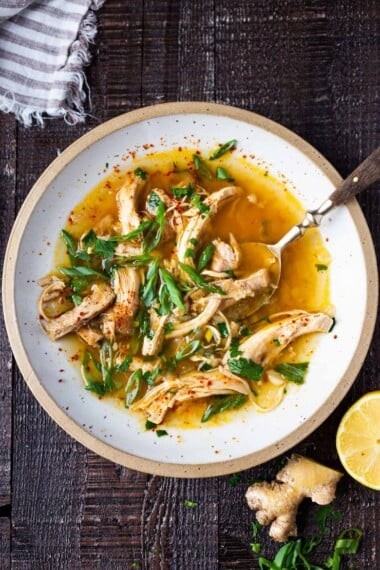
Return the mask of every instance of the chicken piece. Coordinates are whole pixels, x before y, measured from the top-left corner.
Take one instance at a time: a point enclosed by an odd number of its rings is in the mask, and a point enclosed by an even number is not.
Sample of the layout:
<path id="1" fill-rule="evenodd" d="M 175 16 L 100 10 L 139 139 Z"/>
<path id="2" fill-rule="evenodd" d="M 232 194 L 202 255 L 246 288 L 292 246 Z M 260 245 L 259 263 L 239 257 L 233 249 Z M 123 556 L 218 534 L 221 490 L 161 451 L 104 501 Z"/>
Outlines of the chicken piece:
<path id="1" fill-rule="evenodd" d="M 217 297 L 209 297 L 208 302 L 206 306 L 202 312 L 195 317 L 193 319 L 175 324 L 173 330 L 169 332 L 165 337 L 169 339 L 178 337 L 183 336 L 187 334 L 194 329 L 201 327 L 207 324 L 218 310 L 221 302 L 221 299 Z"/>
<path id="2" fill-rule="evenodd" d="M 153 356 L 159 353 L 161 349 L 164 339 L 164 328 L 169 315 L 158 316 L 155 310 L 151 309 L 149 310 L 150 320 L 150 329 L 153 334 L 152 338 L 145 336 L 143 341 L 142 352 L 143 356 Z"/>
<path id="3" fill-rule="evenodd" d="M 149 420 L 157 424 L 162 422 L 168 410 L 178 403 L 188 400 L 196 399 L 216 395 L 225 395 L 237 393 L 248 395 L 250 394 L 250 389 L 247 382 L 243 379 L 226 377 L 221 370 L 214 370 L 208 372 L 187 374 L 180 378 L 170 380 L 166 380 L 148 391 L 141 400 L 137 402 L 132 406 L 132 410 L 139 410 L 145 412 Z"/>
<path id="4" fill-rule="evenodd" d="M 301 312 L 297 315 L 291 316 L 264 327 L 244 341 L 239 347 L 241 357 L 253 360 L 255 363 L 266 366 L 275 360 L 284 349 L 293 341 L 298 337 L 302 335 L 317 332 L 328 332 L 333 324 L 333 320 L 327 315 L 323 313 L 316 313 L 312 314 L 305 312 Z M 224 359 L 225 364 L 229 357 L 227 354 Z"/>
<path id="5" fill-rule="evenodd" d="M 135 268 L 119 268 L 114 272 L 113 287 L 116 294 L 116 301 L 113 307 L 104 314 L 102 327 L 104 336 L 110 340 L 114 340 L 116 332 L 123 335 L 130 333 L 131 323 L 139 305 L 139 294 L 140 280 L 139 271 Z"/>
<path id="6" fill-rule="evenodd" d="M 154 188 L 151 192 L 146 202 L 146 210 L 151 216 L 156 217 L 156 206 L 151 205 L 149 198 L 152 193 L 156 194 L 162 201 L 165 207 L 165 220 L 162 243 L 164 243 L 174 239 L 178 230 L 182 230 L 183 226 L 181 215 L 177 207 L 177 202 L 162 190 L 158 188 Z"/>
<path id="7" fill-rule="evenodd" d="M 77 330 L 77 334 L 88 346 L 96 347 L 99 342 L 103 339 L 103 334 L 102 334 L 91 327 L 91 325 L 86 325 Z"/>
<path id="8" fill-rule="evenodd" d="M 222 272 L 236 269 L 239 265 L 241 257 L 241 251 L 238 243 L 231 232 L 230 235 L 230 245 L 217 238 L 212 242 L 215 247 L 215 251 L 211 263 L 211 271 Z"/>
<path id="9" fill-rule="evenodd" d="M 229 318 L 237 320 L 248 317 L 255 308 L 252 299 L 266 290 L 270 285 L 270 277 L 269 273 L 266 269 L 262 269 L 243 279 L 220 279 L 211 283 L 221 288 L 226 293 L 221 298 L 220 310 Z M 192 296 L 194 310 L 200 311 L 209 301 L 210 297 L 212 298 L 216 295 L 211 295 L 201 296 L 202 292 L 197 291 Z"/>
<path id="10" fill-rule="evenodd" d="M 110 234 L 110 230 L 112 230 L 114 222 L 114 218 L 111 214 L 107 214 L 107 215 L 100 219 L 98 223 L 94 226 L 93 230 L 98 237 L 108 237 Z"/>
<path id="11" fill-rule="evenodd" d="M 90 294 L 85 297 L 80 305 L 64 313 L 56 318 L 47 320 L 41 319 L 41 323 L 50 338 L 54 341 L 80 328 L 109 307 L 116 297 L 110 286 L 104 283 L 99 283 L 92 285 Z"/>
<path id="12" fill-rule="evenodd" d="M 132 174 L 127 177 L 125 182 L 116 195 L 116 199 L 118 210 L 118 214 L 121 225 L 121 230 L 124 235 L 136 229 L 140 223 L 140 217 L 138 213 L 138 203 L 139 195 L 144 185 L 144 181 Z"/>
<path id="13" fill-rule="evenodd" d="M 234 186 L 228 186 L 210 195 L 204 200 L 204 204 L 210 209 L 206 215 L 200 213 L 191 218 L 185 229 L 179 237 L 177 247 L 177 253 L 179 261 L 194 266 L 194 262 L 192 258 L 186 256 L 186 253 L 189 248 L 194 248 L 193 244 L 199 242 L 201 235 L 209 225 L 212 218 L 218 211 L 223 206 L 230 200 L 241 195 L 242 191 L 241 188 Z"/>

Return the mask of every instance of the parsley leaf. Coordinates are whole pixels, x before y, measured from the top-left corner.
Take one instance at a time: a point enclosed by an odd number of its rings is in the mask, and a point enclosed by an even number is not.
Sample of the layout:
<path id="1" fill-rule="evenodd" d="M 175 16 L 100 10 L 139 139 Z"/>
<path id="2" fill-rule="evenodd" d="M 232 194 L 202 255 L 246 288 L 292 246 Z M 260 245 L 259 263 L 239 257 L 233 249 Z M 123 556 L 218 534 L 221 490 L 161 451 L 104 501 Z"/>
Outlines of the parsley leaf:
<path id="1" fill-rule="evenodd" d="M 309 362 L 304 362 L 302 363 L 283 363 L 276 366 L 275 369 L 278 372 L 283 376 L 289 381 L 299 384 L 303 383 L 309 366 Z"/>
<path id="2" fill-rule="evenodd" d="M 241 358 L 230 359 L 227 364 L 229 368 L 232 373 L 253 381 L 260 381 L 263 370 L 263 367 L 253 361 L 253 360 L 240 357 Z"/>
<path id="3" fill-rule="evenodd" d="M 315 263 L 315 267 L 316 267 L 318 272 L 322 271 L 326 271 L 328 268 L 328 266 L 324 264 L 317 263 L 316 265 Z"/>
<path id="4" fill-rule="evenodd" d="M 145 180 L 147 179 L 148 175 L 148 173 L 141 168 L 139 167 L 134 170 L 135 175 L 139 177 L 140 179 Z"/>

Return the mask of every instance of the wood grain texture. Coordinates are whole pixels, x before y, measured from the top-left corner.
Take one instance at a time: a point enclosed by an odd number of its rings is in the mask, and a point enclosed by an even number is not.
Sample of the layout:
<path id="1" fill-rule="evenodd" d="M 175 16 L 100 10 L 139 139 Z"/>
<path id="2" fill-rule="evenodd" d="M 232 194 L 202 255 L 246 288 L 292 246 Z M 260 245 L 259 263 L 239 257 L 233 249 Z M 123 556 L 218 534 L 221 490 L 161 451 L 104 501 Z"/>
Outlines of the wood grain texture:
<path id="1" fill-rule="evenodd" d="M 0 394 L 0 507 L 10 503 L 11 485 L 11 444 L 12 422 L 12 354 L 4 330 L 3 315 L 1 311 L 0 320 L 0 329 L 2 333 L 0 337 L 0 369 L 1 373 Z M 3 116 L 0 133 L 0 208 L 2 221 L 0 225 L 0 259 L 4 259 L 5 248 L 15 215 L 16 171 L 16 120 L 11 116 Z"/>
<path id="2" fill-rule="evenodd" d="M 213 100 L 247 108 L 278 121 L 312 142 L 345 176 L 380 143 L 380 64 L 379 9 L 377 0 L 317 0 L 310 2 L 287 0 L 280 2 L 228 0 L 143 0 L 108 0 L 99 14 L 100 26 L 94 61 L 88 71 L 93 105 L 87 124 L 69 127 L 61 121 L 48 121 L 44 129 L 15 127 L 15 119 L 1 114 L 0 145 L 0 196 L 3 220 L 0 226 L 1 245 L 3 249 L 14 214 L 38 176 L 60 150 L 99 122 L 142 105 L 174 100 Z M 2 333 L 0 347 L 0 506 L 12 503 L 12 508 L 0 509 L 0 567 L 27 570 L 32 569 L 175 570 L 258 569 L 257 557 L 250 552 L 252 514 L 243 499 L 247 486 L 255 480 L 274 477 L 282 458 L 242 473 L 235 488 L 227 476 L 208 480 L 177 480 L 145 475 L 117 466 L 87 451 L 64 434 L 39 407 L 14 368 L 13 396 L 11 390 L 10 351 Z M 320 560 L 324 560 L 338 531 L 350 525 L 364 528 L 363 547 L 353 563 L 356 568 L 376 568 L 380 564 L 377 549 L 379 496 L 346 477 L 340 482 L 336 504 L 344 516 L 322 544 Z M 378 386 L 380 367 L 378 325 L 368 358 L 352 390 L 332 416 L 295 450 L 339 468 L 334 442 L 336 430 L 344 411 L 362 394 Z M 359 197 L 376 244 L 380 245 L 380 191 Z M 311 535 L 316 508 L 308 501 L 302 506 L 298 520 L 300 534 Z M 273 556 L 276 548 L 262 533 L 263 554 Z M 13 435 L 11 440 L 11 394 L 13 399 Z M 12 458 L 12 498 L 10 491 L 10 458 Z M 185 499 L 198 503 L 193 507 L 185 507 Z"/>
<path id="3" fill-rule="evenodd" d="M 10 541 L 10 519 L 0 517 L 0 566 L 1 570 L 10 570 L 11 566 L 11 559 L 10 552 L 11 554 Z"/>

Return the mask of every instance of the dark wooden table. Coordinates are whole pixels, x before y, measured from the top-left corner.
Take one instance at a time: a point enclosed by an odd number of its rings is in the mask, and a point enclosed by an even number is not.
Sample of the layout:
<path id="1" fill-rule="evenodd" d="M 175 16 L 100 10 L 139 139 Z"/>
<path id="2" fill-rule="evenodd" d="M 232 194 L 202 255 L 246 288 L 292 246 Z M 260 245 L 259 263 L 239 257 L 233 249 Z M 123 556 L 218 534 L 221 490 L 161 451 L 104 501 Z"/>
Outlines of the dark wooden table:
<path id="1" fill-rule="evenodd" d="M 88 73 L 94 107 L 86 124 L 72 127 L 59 120 L 47 121 L 45 129 L 18 126 L 12 115 L 0 115 L 1 235 L 3 251 L 15 216 L 32 185 L 59 150 L 102 121 L 138 107 L 166 101 L 201 100 L 227 103 L 261 113 L 291 128 L 318 148 L 345 176 L 380 143 L 380 10 L 377 0 L 284 0 L 280 1 L 216 0 L 108 0 L 99 14 L 100 29 L 93 63 Z M 217 568 L 258 569 L 257 557 L 250 552 L 252 514 L 245 505 L 244 494 L 250 481 L 275 475 L 277 460 L 242 473 L 236 487 L 229 486 L 229 477 L 200 480 L 176 480 L 142 474 L 115 465 L 91 453 L 67 436 L 44 412 L 28 390 L 15 365 L 3 330 L 0 339 L 0 568 L 31 569 L 156 569 L 213 570 Z M 336 505 L 344 516 L 321 546 L 326 555 L 334 537 L 340 529 L 356 525 L 364 530 L 363 545 L 350 567 L 374 570 L 380 566 L 375 539 L 379 540 L 376 493 L 364 488 L 346 476 L 340 485 Z M 295 449 L 339 468 L 334 442 L 337 426 L 345 410 L 361 395 L 378 387 L 380 358 L 379 349 L 379 328 L 357 382 L 333 415 L 313 434 Z M 359 198 L 376 244 L 380 246 L 380 187 Z M 307 501 L 300 512 L 299 525 L 302 534 L 312 533 L 316 507 Z M 264 553 L 274 554 L 274 545 L 266 539 Z M 185 508 L 184 498 L 198 502 L 196 508 Z M 354 284 L 347 267 L 347 287 Z"/>

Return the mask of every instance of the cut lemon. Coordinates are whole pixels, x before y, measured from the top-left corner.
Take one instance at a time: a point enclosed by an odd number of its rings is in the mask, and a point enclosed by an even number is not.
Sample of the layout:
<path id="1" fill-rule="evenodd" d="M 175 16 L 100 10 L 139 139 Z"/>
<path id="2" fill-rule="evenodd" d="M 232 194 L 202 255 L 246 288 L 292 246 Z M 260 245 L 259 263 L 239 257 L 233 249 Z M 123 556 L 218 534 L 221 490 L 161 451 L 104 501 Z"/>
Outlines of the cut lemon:
<path id="1" fill-rule="evenodd" d="M 380 490 L 380 391 L 375 391 L 365 395 L 354 404 L 346 413 L 342 419 L 337 432 L 336 441 L 338 454 L 343 466 L 350 475 L 360 483 L 368 487 L 376 490 Z"/>

